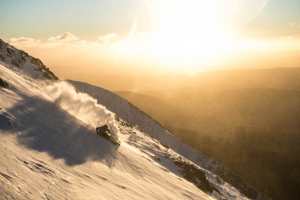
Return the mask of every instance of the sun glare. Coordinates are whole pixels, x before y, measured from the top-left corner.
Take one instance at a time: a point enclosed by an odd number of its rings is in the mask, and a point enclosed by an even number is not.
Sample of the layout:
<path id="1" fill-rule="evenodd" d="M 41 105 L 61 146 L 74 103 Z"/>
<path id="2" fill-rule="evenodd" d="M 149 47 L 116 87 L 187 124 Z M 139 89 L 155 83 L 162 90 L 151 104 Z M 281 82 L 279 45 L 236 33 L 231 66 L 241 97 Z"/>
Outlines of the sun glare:
<path id="1" fill-rule="evenodd" d="M 188 1 L 177 0 L 173 1 L 159 1 L 154 7 L 153 17 L 154 19 L 154 30 L 152 34 L 152 41 L 154 46 L 154 50 L 158 55 L 170 57 L 175 61 L 179 58 L 189 58 L 195 60 L 194 56 L 208 57 L 212 54 L 214 54 L 217 49 L 216 44 L 224 41 L 225 36 L 221 30 L 221 26 L 219 24 L 219 19 L 217 13 L 217 6 L 214 1 Z"/>
<path id="2" fill-rule="evenodd" d="M 229 36 L 229 32 L 224 25 L 223 17 L 224 15 L 223 10 L 217 2 L 213 0 L 209 1 L 198 0 L 190 1 L 177 0 L 173 1 L 159 1 L 155 7 L 154 12 L 154 27 L 153 39 L 154 51 L 156 51 L 159 56 L 163 57 L 167 56 L 170 62 L 173 62 L 182 64 L 212 64 L 212 60 L 216 57 L 220 56 L 229 47 L 228 43 L 230 38 Z"/>
<path id="3" fill-rule="evenodd" d="M 224 7 L 215 0 L 206 1 L 202 0 L 165 0 L 163 1 L 155 0 L 149 3 L 151 27 L 151 31 L 145 33 L 131 32 L 130 36 L 117 44 L 117 49 L 127 56 L 137 56 L 144 59 L 150 59 L 164 67 L 177 68 L 186 68 L 187 71 L 202 70 L 199 66 L 204 68 L 214 64 L 222 56 L 231 49 L 231 38 L 232 31 L 226 26 Z M 134 29 L 137 27 L 135 23 Z"/>

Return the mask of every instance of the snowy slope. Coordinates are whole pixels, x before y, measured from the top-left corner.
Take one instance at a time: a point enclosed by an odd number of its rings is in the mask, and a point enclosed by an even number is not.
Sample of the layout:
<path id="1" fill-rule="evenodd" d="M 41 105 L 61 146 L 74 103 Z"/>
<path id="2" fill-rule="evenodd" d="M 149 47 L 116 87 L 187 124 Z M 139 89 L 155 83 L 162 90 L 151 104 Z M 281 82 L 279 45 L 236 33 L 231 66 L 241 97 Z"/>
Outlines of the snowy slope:
<path id="1" fill-rule="evenodd" d="M 31 56 L 25 52 L 17 49 L 0 39 L 0 64 L 1 64 L 10 68 L 17 72 L 19 72 L 23 75 L 28 76 L 35 79 L 42 79 L 57 80 L 57 78 L 53 72 L 43 64 L 41 60 L 38 59 Z"/>
<path id="2" fill-rule="evenodd" d="M 89 95 L 75 90 L 69 83 L 61 81 L 47 81 L 48 77 L 41 76 L 44 70 L 36 70 L 32 71 L 22 68 L 17 68 L 8 61 L 0 65 L 0 78 L 9 84 L 8 88 L 0 86 L 0 199 L 161 199 L 247 199 L 234 188 L 212 173 L 206 170 L 199 164 L 202 159 L 192 160 L 198 158 L 197 153 L 187 146 L 181 143 L 163 128 L 142 113 L 138 114 L 125 105 L 114 98 L 102 99 L 95 99 Z M 122 144 L 118 147 L 95 134 L 95 127 L 105 124 L 109 124 L 114 133 L 119 136 Z M 35 65 L 29 68 L 35 69 Z"/>
<path id="3" fill-rule="evenodd" d="M 83 92 L 88 94 L 94 98 L 100 103 L 116 114 L 127 122 L 148 135 L 157 140 L 164 146 L 170 147 L 172 149 L 177 153 L 185 157 L 196 164 L 198 166 L 202 168 L 212 172 L 228 182 L 239 190 L 247 196 L 253 199 L 267 199 L 267 197 L 262 196 L 258 193 L 251 187 L 250 187 L 228 169 L 221 164 L 209 158 L 187 145 L 182 142 L 167 130 L 145 113 L 140 110 L 136 107 L 123 98 L 105 89 L 82 82 L 78 81 L 67 81 L 75 87 L 77 91 Z"/>

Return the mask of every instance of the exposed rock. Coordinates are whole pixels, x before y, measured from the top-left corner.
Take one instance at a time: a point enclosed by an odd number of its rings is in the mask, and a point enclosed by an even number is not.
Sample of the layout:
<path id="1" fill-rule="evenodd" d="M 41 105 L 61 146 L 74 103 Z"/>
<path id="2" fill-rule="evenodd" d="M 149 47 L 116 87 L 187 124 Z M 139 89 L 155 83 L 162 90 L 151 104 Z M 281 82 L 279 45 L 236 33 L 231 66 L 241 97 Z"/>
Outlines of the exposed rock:
<path id="1" fill-rule="evenodd" d="M 48 68 L 44 65 L 40 59 L 35 58 L 31 56 L 25 52 L 17 49 L 0 39 L 0 61 L 7 63 L 12 65 L 12 69 L 14 66 L 19 72 L 19 70 L 23 71 L 26 75 L 30 76 L 35 79 L 41 79 L 58 80 L 58 77 Z"/>
<path id="2" fill-rule="evenodd" d="M 2 40 L 0 38 L 0 50 L 2 50 L 4 46 L 4 44 Z"/>
<path id="3" fill-rule="evenodd" d="M 224 167 L 221 165 L 219 165 L 219 168 L 213 172 L 215 173 L 225 180 L 230 184 L 237 188 L 238 190 L 249 198 L 252 199 L 269 199 L 268 197 L 264 196 L 263 196 L 259 193 L 252 187 L 243 182 L 243 180 L 239 177 L 234 174 L 228 169 Z"/>
<path id="4" fill-rule="evenodd" d="M 1 54 L 0 55 L 0 61 L 4 61 L 3 62 L 5 61 L 5 57 Z"/>
<path id="5" fill-rule="evenodd" d="M 179 168 L 181 172 L 184 177 L 185 178 L 196 185 L 197 187 L 203 191 L 208 193 L 219 192 L 207 179 L 205 171 L 200 169 L 200 168 L 195 165 L 184 160 L 179 157 L 177 158 L 173 158 L 173 161 L 176 166 L 179 167 Z"/>
<path id="6" fill-rule="evenodd" d="M 10 57 L 14 56 L 15 52 L 12 48 L 9 47 L 5 50 L 7 51 L 7 55 Z"/>
<path id="7" fill-rule="evenodd" d="M 9 87 L 9 85 L 6 81 L 1 78 L 0 79 L 0 87 L 7 88 Z"/>
<path id="8" fill-rule="evenodd" d="M 31 57 L 33 58 L 31 58 L 31 63 L 35 65 L 40 67 L 44 66 L 41 60 L 36 58 Z"/>
<path id="9" fill-rule="evenodd" d="M 11 61 L 11 65 L 12 64 L 17 67 L 20 68 L 20 64 L 17 59 L 12 59 Z"/>

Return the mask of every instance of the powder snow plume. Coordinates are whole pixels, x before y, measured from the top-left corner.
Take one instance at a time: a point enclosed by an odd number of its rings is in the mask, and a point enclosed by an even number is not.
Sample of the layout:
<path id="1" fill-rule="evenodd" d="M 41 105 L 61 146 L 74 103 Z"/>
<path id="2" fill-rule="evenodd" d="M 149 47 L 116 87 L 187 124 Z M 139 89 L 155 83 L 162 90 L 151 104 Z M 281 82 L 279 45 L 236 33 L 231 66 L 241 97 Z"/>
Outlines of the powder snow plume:
<path id="1" fill-rule="evenodd" d="M 58 105 L 63 109 L 73 116 L 80 120 L 86 124 L 94 128 L 104 125 L 108 125 L 114 136 L 118 136 L 119 130 L 115 122 L 115 115 L 103 106 L 97 103 L 97 100 L 88 95 L 88 94 L 77 92 L 73 86 L 66 82 L 62 81 L 61 82 L 57 82 L 51 85 L 46 87 L 46 91 L 48 96 Z"/>

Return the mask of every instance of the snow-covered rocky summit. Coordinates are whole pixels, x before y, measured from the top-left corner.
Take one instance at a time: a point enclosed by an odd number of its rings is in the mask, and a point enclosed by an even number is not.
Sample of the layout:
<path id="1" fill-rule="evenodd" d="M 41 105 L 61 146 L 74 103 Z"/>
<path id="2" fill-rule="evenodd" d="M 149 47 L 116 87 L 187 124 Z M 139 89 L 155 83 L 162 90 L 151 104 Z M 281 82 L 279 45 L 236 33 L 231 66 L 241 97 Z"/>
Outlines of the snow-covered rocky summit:
<path id="1" fill-rule="evenodd" d="M 55 75 L 40 62 L 32 63 L 33 58 L 1 41 L 0 79 L 4 82 L 0 86 L 0 199 L 113 199 L 181 199 L 248 199 L 244 194 L 205 167 L 209 161 L 188 146 L 182 143 L 157 123 L 124 100 L 109 91 L 93 87 L 83 83 L 58 81 Z M 117 146 L 96 134 L 96 128 L 106 124 L 120 140 L 121 145 Z M 16 59 L 18 64 L 14 64 Z"/>
<path id="2" fill-rule="evenodd" d="M 35 58 L 31 56 L 27 53 L 21 50 L 17 49 L 0 39 L 0 63 L 3 65 L 9 65 L 10 68 L 23 74 L 35 79 L 43 79 L 56 80 L 58 79 L 56 75 L 48 68 L 46 67 L 40 59 Z"/>

